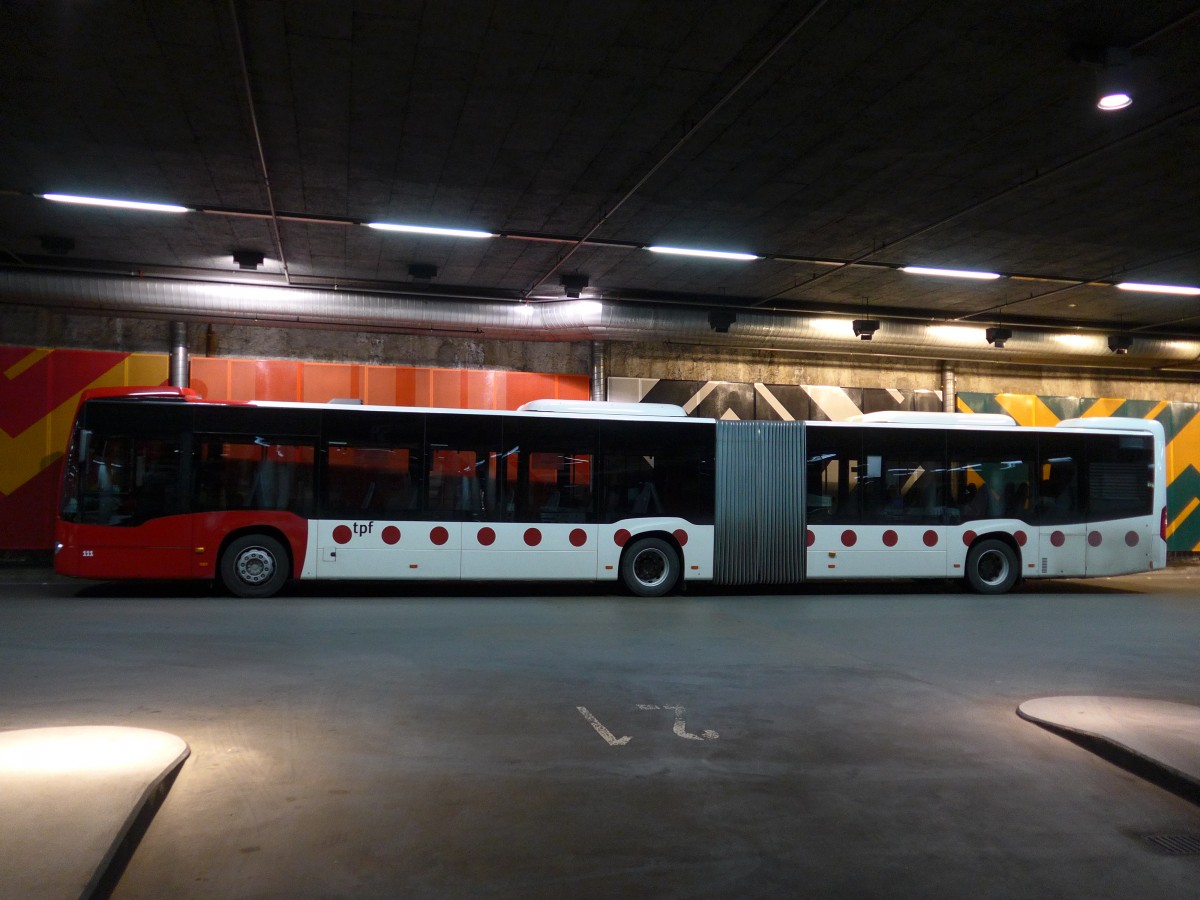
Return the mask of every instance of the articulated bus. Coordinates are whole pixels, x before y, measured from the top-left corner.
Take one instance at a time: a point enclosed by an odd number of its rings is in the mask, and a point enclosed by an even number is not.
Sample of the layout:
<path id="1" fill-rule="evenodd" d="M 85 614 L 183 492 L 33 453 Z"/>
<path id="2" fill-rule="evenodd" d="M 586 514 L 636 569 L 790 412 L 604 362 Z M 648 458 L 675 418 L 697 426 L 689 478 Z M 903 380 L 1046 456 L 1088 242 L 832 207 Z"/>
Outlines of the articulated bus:
<path id="1" fill-rule="evenodd" d="M 873 414 L 851 423 L 693 420 L 676 406 L 538 400 L 512 412 L 255 402 L 206 402 L 185 388 L 90 391 L 81 402 L 64 465 L 55 564 L 61 574 L 94 579 L 209 579 L 244 597 L 271 597 L 294 579 L 368 579 L 581 580 L 618 583 L 637 596 L 663 596 L 690 582 L 747 585 L 857 578 L 957 578 L 980 593 L 1005 593 L 1024 578 L 1113 575 L 1161 568 L 1166 564 L 1165 432 L 1153 421 L 1107 418 L 1069 420 L 1051 428 L 1018 427 L 1008 416 L 941 413 Z"/>

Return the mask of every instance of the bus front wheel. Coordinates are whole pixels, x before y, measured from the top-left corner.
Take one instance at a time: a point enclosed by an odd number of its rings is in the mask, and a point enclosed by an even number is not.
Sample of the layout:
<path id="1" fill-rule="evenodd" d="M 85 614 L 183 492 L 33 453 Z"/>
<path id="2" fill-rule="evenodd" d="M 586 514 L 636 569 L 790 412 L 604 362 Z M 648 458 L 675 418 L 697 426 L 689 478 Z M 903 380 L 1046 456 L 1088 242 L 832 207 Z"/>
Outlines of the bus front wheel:
<path id="1" fill-rule="evenodd" d="M 1003 594 L 1010 590 L 1016 583 L 1020 574 L 1017 554 L 1008 543 L 997 539 L 986 539 L 972 546 L 967 556 L 966 567 L 966 579 L 969 585 L 975 592 L 983 594 Z"/>
<path id="2" fill-rule="evenodd" d="M 681 566 L 678 552 L 664 539 L 649 537 L 637 540 L 626 548 L 620 563 L 620 577 L 626 588 L 635 595 L 645 597 L 658 597 L 669 593 L 675 586 L 679 578 Z"/>
<path id="3" fill-rule="evenodd" d="M 230 543 L 222 555 L 220 563 L 220 573 L 223 584 L 235 596 L 250 598 L 263 598 L 275 595 L 288 580 L 289 559 L 280 541 L 260 533 L 238 537 Z"/>

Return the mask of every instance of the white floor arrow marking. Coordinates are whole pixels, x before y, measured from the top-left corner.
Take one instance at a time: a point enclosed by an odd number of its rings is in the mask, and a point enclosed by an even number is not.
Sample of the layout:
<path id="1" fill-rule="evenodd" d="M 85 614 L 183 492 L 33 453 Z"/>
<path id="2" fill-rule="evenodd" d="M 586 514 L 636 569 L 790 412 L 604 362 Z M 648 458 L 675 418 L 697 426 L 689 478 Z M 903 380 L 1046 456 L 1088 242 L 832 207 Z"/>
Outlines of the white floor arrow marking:
<path id="1" fill-rule="evenodd" d="M 588 711 L 586 707 L 579 706 L 577 709 L 580 713 L 592 726 L 601 737 L 611 746 L 623 746 L 627 744 L 632 740 L 631 736 L 624 736 L 620 738 L 616 738 L 611 732 Z"/>
<path id="2" fill-rule="evenodd" d="M 700 736 L 687 732 L 684 716 L 685 709 L 681 706 L 663 706 L 647 704 L 637 704 L 637 708 L 641 710 L 669 710 L 675 712 L 675 720 L 672 731 L 681 738 L 693 740 L 716 740 L 719 736 L 718 732 L 711 730 L 704 730 Z"/>

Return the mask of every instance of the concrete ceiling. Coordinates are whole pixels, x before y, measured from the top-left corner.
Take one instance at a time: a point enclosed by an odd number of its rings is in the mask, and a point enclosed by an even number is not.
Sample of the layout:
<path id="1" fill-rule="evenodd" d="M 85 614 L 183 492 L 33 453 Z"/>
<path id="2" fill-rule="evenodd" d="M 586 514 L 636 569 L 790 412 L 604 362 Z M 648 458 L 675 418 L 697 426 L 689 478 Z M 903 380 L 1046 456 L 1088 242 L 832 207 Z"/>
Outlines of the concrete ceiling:
<path id="1" fill-rule="evenodd" d="M 44 2 L 13 0 L 0 6 L 0 265 L 378 289 L 513 301 L 563 299 L 563 275 L 586 275 L 585 297 L 779 310 L 1200 335 L 1200 298 L 1121 292 L 1113 281 L 1200 285 L 1200 22 L 1193 0 L 1110 3 L 1035 0 L 928 2 L 653 0 L 466 0 L 318 2 Z M 1110 46 L 1131 48 L 1135 104 L 1104 114 L 1094 106 L 1096 71 L 1077 57 Z M 175 216 L 68 206 L 39 198 L 46 192 L 165 201 L 203 210 Z M 482 229 L 501 236 L 483 240 L 385 233 L 361 226 L 377 221 Z M 990 282 L 950 281 L 898 272 L 906 264 L 988 270 L 1014 276 Z M 667 257 L 641 249 L 648 245 L 718 248 L 765 256 L 742 262 Z M 237 270 L 232 252 L 259 250 L 267 260 L 255 274 Z M 411 264 L 436 266 L 433 280 L 413 279 Z"/>

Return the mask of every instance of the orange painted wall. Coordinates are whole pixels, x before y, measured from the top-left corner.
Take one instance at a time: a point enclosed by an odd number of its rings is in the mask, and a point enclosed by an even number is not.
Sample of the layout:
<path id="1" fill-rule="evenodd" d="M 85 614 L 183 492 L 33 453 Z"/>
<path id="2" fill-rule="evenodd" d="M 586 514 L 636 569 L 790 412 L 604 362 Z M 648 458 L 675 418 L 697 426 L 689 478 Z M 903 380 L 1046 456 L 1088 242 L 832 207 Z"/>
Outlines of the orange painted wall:
<path id="1" fill-rule="evenodd" d="M 47 550 L 53 545 L 56 502 L 61 461 L 81 391 L 93 387 L 162 385 L 169 379 L 167 355 L 0 346 L 0 550 Z M 587 376 L 244 359 L 192 358 L 190 385 L 208 399 L 328 402 L 335 398 L 357 398 L 368 404 L 512 410 L 526 401 L 542 398 L 585 399 L 590 395 Z"/>
<path id="2" fill-rule="evenodd" d="M 571 375 L 269 360 L 206 358 L 191 359 L 191 386 L 207 399 L 295 401 L 324 403 L 334 399 L 358 399 L 370 405 L 512 410 L 533 399 L 586 399 L 591 395 L 587 375 Z"/>

